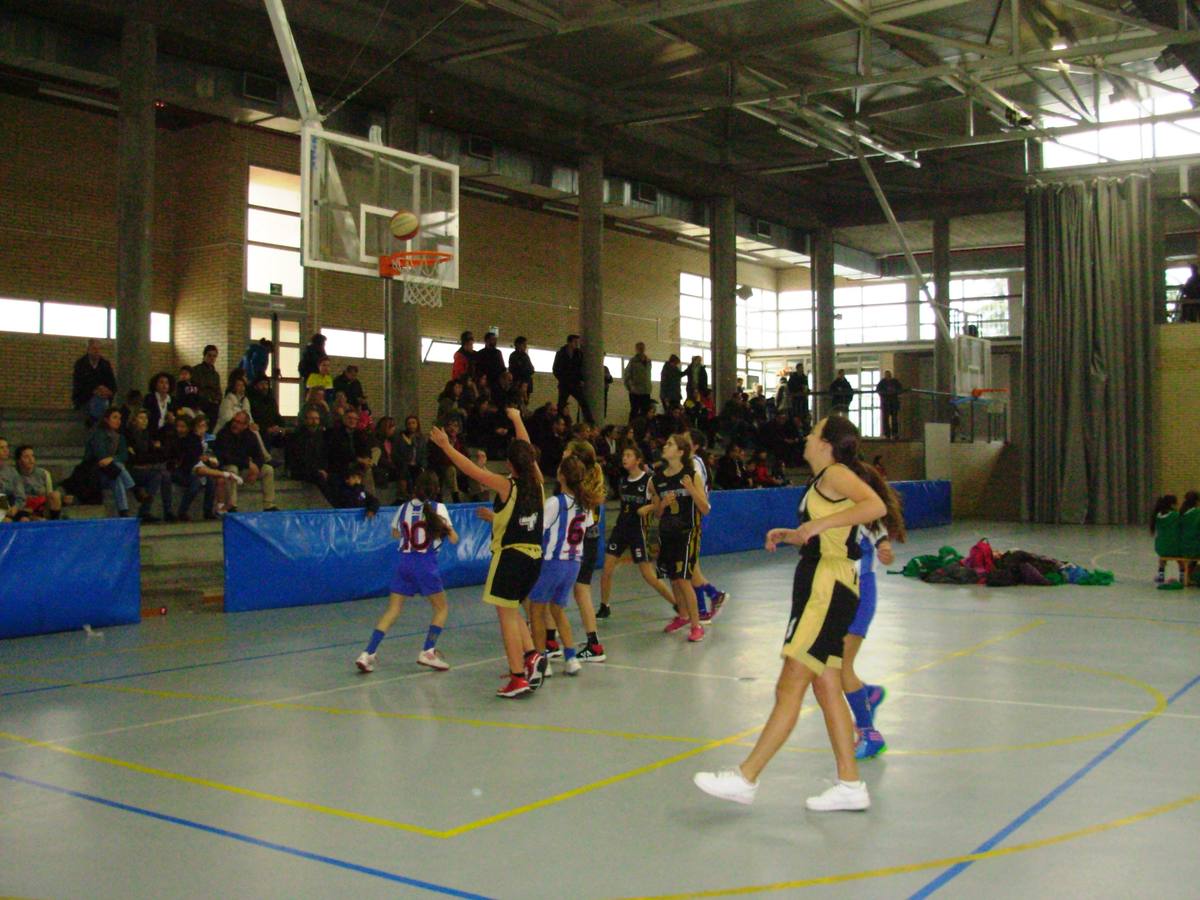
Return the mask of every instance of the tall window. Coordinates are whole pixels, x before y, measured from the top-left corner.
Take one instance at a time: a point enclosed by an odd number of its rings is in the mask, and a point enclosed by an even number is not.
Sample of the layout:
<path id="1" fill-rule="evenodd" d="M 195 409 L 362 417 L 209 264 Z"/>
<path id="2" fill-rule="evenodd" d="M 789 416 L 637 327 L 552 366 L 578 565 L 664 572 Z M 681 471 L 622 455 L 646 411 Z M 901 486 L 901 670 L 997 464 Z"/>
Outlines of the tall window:
<path id="1" fill-rule="evenodd" d="M 777 338 L 779 347 L 787 348 L 810 347 L 812 342 L 813 318 L 813 292 L 809 290 L 780 292 L 778 296 Z"/>
<path id="2" fill-rule="evenodd" d="M 881 374 L 875 361 L 861 360 L 857 372 L 846 366 L 846 378 L 857 392 L 847 415 L 858 428 L 862 436 L 869 437 L 879 436 L 881 432 L 881 414 L 879 410 L 878 395 L 874 393 Z M 843 363 L 839 359 L 839 367 Z"/>
<path id="3" fill-rule="evenodd" d="M 907 339 L 907 283 L 902 281 L 855 285 L 835 289 L 834 297 L 835 311 L 835 341 L 837 345 L 885 342 L 899 342 Z"/>
<path id="4" fill-rule="evenodd" d="M 300 250 L 301 232 L 300 203 L 300 176 L 251 165 L 249 172 L 246 261 L 246 291 L 250 293 L 300 298 L 304 297 L 304 281 Z"/>
<path id="5" fill-rule="evenodd" d="M 736 297 L 737 358 L 736 363 L 737 374 L 748 388 L 763 381 L 763 368 L 761 363 L 748 360 L 747 349 L 772 349 L 780 346 L 779 301 L 776 292 L 752 287 L 748 298 Z M 685 366 L 694 355 L 700 355 L 706 365 L 712 365 L 711 280 L 706 277 L 689 273 L 680 273 L 680 356 Z"/>
<path id="6" fill-rule="evenodd" d="M 1010 292 L 1008 277 L 969 277 L 950 280 L 951 329 L 953 333 L 964 333 L 968 324 L 978 328 L 980 338 L 1003 337 L 1009 334 L 1010 314 L 1009 310 Z M 922 301 L 920 308 L 920 337 L 931 341 L 935 336 L 935 323 L 934 312 L 927 302 Z"/>

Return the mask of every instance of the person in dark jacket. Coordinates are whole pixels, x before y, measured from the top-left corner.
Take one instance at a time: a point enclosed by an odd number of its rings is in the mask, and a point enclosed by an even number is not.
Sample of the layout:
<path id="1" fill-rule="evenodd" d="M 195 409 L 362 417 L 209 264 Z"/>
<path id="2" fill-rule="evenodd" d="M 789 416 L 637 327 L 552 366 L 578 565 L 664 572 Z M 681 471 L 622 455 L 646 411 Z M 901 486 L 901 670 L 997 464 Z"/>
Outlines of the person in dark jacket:
<path id="1" fill-rule="evenodd" d="M 72 382 L 72 406 L 84 413 L 89 426 L 100 419 L 111 403 L 117 388 L 114 370 L 111 365 L 101 354 L 100 341 L 92 338 L 87 344 L 87 352 L 77 360 L 74 366 Z"/>
<path id="2" fill-rule="evenodd" d="M 508 356 L 508 368 L 513 377 L 514 389 L 517 385 L 525 384 L 527 388 L 527 397 L 531 397 L 533 393 L 533 385 L 534 367 L 528 352 L 527 339 L 523 336 L 518 336 L 514 343 L 514 349 Z"/>
<path id="3" fill-rule="evenodd" d="M 154 496 L 162 490 L 162 504 L 164 516 L 167 521 L 173 521 L 170 488 L 162 489 L 165 478 L 165 459 L 158 429 L 149 430 L 149 412 L 145 409 L 138 409 L 132 413 L 126 425 L 125 434 L 128 450 L 127 469 L 134 480 L 135 488 L 140 489 L 140 505 L 138 516 L 143 522 L 152 523 L 160 520 L 151 513 Z"/>
<path id="4" fill-rule="evenodd" d="M 328 356 L 325 350 L 326 342 L 326 336 L 318 333 L 313 335 L 309 343 L 304 350 L 298 365 L 298 373 L 302 384 L 306 382 L 308 376 L 317 372 L 320 361 Z"/>
<path id="5" fill-rule="evenodd" d="M 192 367 L 191 378 L 199 393 L 199 405 L 211 422 L 216 422 L 220 404 L 222 400 L 221 377 L 216 368 L 216 364 L 219 354 L 218 347 L 210 344 L 204 348 L 202 362 Z"/>
<path id="6" fill-rule="evenodd" d="M 556 354 L 553 366 L 553 373 L 558 382 L 558 395 L 557 406 L 561 414 L 566 414 L 567 399 L 573 396 L 578 405 L 583 419 L 590 424 L 594 422 L 593 415 L 583 394 L 585 379 L 583 366 L 582 339 L 578 334 L 572 334 L 567 336 L 567 341 Z"/>
<path id="7" fill-rule="evenodd" d="M 348 472 L 345 480 L 336 495 L 336 501 L 332 504 L 337 508 L 345 509 L 352 508 L 364 508 L 367 519 L 374 517 L 380 508 L 380 502 L 374 494 L 368 491 L 364 485 L 364 479 L 368 468 L 360 463 L 356 463 Z"/>
<path id="8" fill-rule="evenodd" d="M 668 413 L 681 406 L 682 400 L 681 388 L 682 376 L 679 357 L 672 353 L 661 371 L 660 380 L 660 397 L 664 413 Z"/>
<path id="9" fill-rule="evenodd" d="M 809 390 L 808 379 L 802 363 L 797 363 L 795 368 L 787 377 L 787 396 L 792 418 L 800 417 L 807 431 L 810 423 Z"/>
<path id="10" fill-rule="evenodd" d="M 269 376 L 267 365 L 274 351 L 274 343 L 267 338 L 261 338 L 257 341 L 249 345 L 240 360 L 239 367 L 243 372 L 248 384 L 252 384 L 261 376 Z"/>
<path id="11" fill-rule="evenodd" d="M 686 384 L 688 397 L 698 396 L 709 388 L 709 382 L 708 373 L 701 355 L 694 355 L 691 359 L 690 363 L 686 370 Z"/>
<path id="12" fill-rule="evenodd" d="M 159 372 L 150 379 L 148 392 L 143 398 L 143 408 L 147 411 L 148 421 L 147 429 L 151 434 L 156 434 L 165 426 L 169 425 L 173 421 L 175 405 L 174 386 L 170 375 L 165 372 Z"/>
<path id="13" fill-rule="evenodd" d="M 880 397 L 884 438 L 895 440 L 899 438 L 899 428 L 900 396 L 903 391 L 903 386 L 890 370 L 884 372 L 883 377 L 877 385 L 876 392 Z"/>
<path id="14" fill-rule="evenodd" d="M 829 392 L 833 411 L 846 414 L 853 399 L 854 389 L 846 378 L 844 369 L 839 369 L 836 377 L 829 387 Z"/>
<path id="15" fill-rule="evenodd" d="M 286 441 L 286 434 L 273 391 L 270 378 L 264 374 L 254 382 L 251 390 L 247 395 L 253 421 L 258 427 L 260 436 L 268 450 L 283 446 Z"/>
<path id="16" fill-rule="evenodd" d="M 188 410 L 192 416 L 201 411 L 199 388 L 192 380 L 192 366 L 185 365 L 180 367 L 174 389 L 174 401 L 173 408 L 177 413 L 182 410 Z"/>
<path id="17" fill-rule="evenodd" d="M 84 462 L 94 462 L 100 474 L 102 489 L 112 489 L 118 515 L 123 518 L 129 516 L 128 492 L 134 490 L 134 482 L 126 467 L 128 456 L 127 443 L 121 429 L 121 414 L 119 409 L 110 408 L 103 415 L 89 436 L 85 449 Z M 143 499 L 139 493 L 138 500 Z"/>
<path id="18" fill-rule="evenodd" d="M 331 479 L 329 468 L 327 431 L 322 424 L 320 414 L 313 408 L 304 413 L 302 425 L 288 435 L 285 454 L 288 473 L 291 478 L 315 485 L 332 506 L 336 495 Z"/>
<path id="19" fill-rule="evenodd" d="M 345 394 L 348 405 L 354 405 L 364 399 L 365 393 L 359 377 L 359 371 L 358 366 L 352 364 L 346 366 L 343 372 L 334 378 L 333 389 L 335 393 L 340 391 Z"/>
<path id="20" fill-rule="evenodd" d="M 357 463 L 362 463 L 366 468 L 365 482 L 368 490 L 373 493 L 374 489 L 373 477 L 371 471 L 371 456 L 370 437 L 358 428 L 359 413 L 351 407 L 345 411 L 340 422 L 333 425 L 326 433 L 326 443 L 330 476 L 336 490 L 340 489 L 352 467 Z"/>
<path id="21" fill-rule="evenodd" d="M 219 460 L 222 470 L 244 479 L 246 484 L 251 485 L 261 480 L 264 511 L 276 511 L 274 481 L 274 468 L 265 458 L 261 442 L 256 434 L 250 430 L 250 416 L 244 412 L 238 412 L 217 435 L 213 445 L 213 452 Z M 228 482 L 228 512 L 236 512 L 238 500 L 238 481 L 234 478 Z"/>
<path id="22" fill-rule="evenodd" d="M 735 443 L 730 445 L 725 453 L 718 462 L 715 475 L 716 484 L 719 489 L 726 490 L 738 490 L 753 487 L 752 480 L 745 469 L 743 448 Z"/>
<path id="23" fill-rule="evenodd" d="M 503 402 L 503 389 L 501 385 L 501 377 L 506 370 L 506 366 L 503 355 L 497 346 L 497 336 L 495 332 L 489 331 L 485 334 L 483 347 L 476 352 L 474 363 L 476 377 L 481 376 L 486 376 L 493 402 L 499 405 Z"/>

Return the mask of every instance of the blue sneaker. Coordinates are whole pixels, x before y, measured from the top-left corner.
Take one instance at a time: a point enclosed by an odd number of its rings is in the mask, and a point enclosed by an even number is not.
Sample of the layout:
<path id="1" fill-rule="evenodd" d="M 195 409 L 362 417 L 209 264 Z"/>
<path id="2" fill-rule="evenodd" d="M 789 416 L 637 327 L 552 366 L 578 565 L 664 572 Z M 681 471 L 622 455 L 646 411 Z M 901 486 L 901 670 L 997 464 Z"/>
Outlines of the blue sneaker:
<path id="1" fill-rule="evenodd" d="M 855 746 L 855 758 L 860 760 L 874 758 L 884 753 L 887 748 L 886 742 L 877 730 L 860 730 L 858 740 Z"/>
<path id="2" fill-rule="evenodd" d="M 873 712 L 882 705 L 887 695 L 887 689 L 881 685 L 869 685 L 865 685 L 867 693 L 867 702 Z"/>

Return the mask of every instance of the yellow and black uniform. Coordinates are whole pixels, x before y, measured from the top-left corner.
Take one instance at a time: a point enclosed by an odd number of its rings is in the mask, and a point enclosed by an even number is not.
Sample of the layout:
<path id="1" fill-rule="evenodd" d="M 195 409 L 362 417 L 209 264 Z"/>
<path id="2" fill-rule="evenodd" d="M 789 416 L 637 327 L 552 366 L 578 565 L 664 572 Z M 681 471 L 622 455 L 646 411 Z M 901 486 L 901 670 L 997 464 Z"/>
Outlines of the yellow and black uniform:
<path id="1" fill-rule="evenodd" d="M 496 606 L 515 608 L 525 599 L 537 580 L 541 570 L 543 515 L 543 499 L 539 492 L 525 497 L 515 480 L 510 478 L 511 489 L 507 500 L 501 503 L 498 496 L 493 506 L 495 515 L 492 522 L 492 558 L 483 595 L 483 601 Z"/>
<path id="2" fill-rule="evenodd" d="M 649 486 L 652 479 L 648 473 L 640 472 L 636 478 L 632 478 L 627 475 L 623 476 L 619 485 L 620 511 L 606 547 L 606 554 L 621 557 L 628 548 L 634 562 L 639 564 L 648 561 L 646 534 L 644 517 L 638 514 L 638 510 L 649 503 Z"/>
<path id="3" fill-rule="evenodd" d="M 698 527 L 695 503 L 691 495 L 682 484 L 682 478 L 686 475 L 696 476 L 686 468 L 671 476 L 661 472 L 653 477 L 654 489 L 665 505 L 659 523 L 660 550 L 657 568 L 670 580 L 690 580 L 695 560 L 695 545 L 694 534 Z"/>
<path id="4" fill-rule="evenodd" d="M 794 575 L 792 610 L 782 651 L 782 656 L 795 658 L 819 676 L 828 665 L 840 669 L 843 641 L 854 620 L 859 603 L 858 562 L 861 556 L 857 526 L 843 526 L 825 530 L 800 547 L 800 559 Z M 855 503 L 848 498 L 832 500 L 821 493 L 820 484 L 827 466 L 811 480 L 798 508 L 800 523 L 822 519 L 853 507 Z"/>

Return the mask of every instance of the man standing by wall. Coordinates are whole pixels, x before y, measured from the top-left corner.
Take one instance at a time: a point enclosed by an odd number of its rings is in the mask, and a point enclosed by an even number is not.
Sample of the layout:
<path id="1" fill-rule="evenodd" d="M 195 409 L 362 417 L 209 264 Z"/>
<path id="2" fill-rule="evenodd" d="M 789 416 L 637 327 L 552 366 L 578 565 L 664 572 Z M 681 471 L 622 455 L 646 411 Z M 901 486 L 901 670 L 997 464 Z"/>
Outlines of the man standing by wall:
<path id="1" fill-rule="evenodd" d="M 900 396 L 904 387 L 889 369 L 883 373 L 883 377 L 876 387 L 876 392 L 880 397 L 882 416 L 883 434 L 885 438 L 895 440 L 899 439 L 899 428 Z"/>
<path id="2" fill-rule="evenodd" d="M 849 407 L 853 399 L 854 391 L 845 375 L 845 369 L 838 369 L 836 379 L 830 384 L 829 391 L 833 411 L 838 412 L 844 415 L 848 413 Z"/>
<path id="3" fill-rule="evenodd" d="M 204 349 L 202 362 L 192 367 L 192 381 L 199 390 L 200 406 L 212 422 L 216 422 L 219 406 L 222 400 L 221 381 L 220 375 L 215 366 L 219 353 L 218 348 L 214 345 L 209 344 Z"/>
<path id="4" fill-rule="evenodd" d="M 532 397 L 533 391 L 533 383 L 534 367 L 528 352 L 527 339 L 523 336 L 518 336 L 514 343 L 514 349 L 508 356 L 508 369 L 512 375 L 514 391 L 521 384 L 525 384 L 527 389 L 527 399 Z"/>
<path id="5" fill-rule="evenodd" d="M 682 401 L 681 394 L 682 371 L 680 367 L 680 360 L 677 355 L 671 354 L 663 368 L 660 377 L 660 396 L 664 414 L 669 413 L 673 410 L 680 407 Z"/>
<path id="6" fill-rule="evenodd" d="M 811 423 L 809 403 L 809 386 L 803 363 L 798 362 L 794 370 L 787 377 L 787 396 L 792 418 L 800 418 L 806 433 L 811 427 Z"/>
<path id="7" fill-rule="evenodd" d="M 87 344 L 86 353 L 76 361 L 73 372 L 72 403 L 73 407 L 84 413 L 89 426 L 99 419 L 110 404 L 116 390 L 115 374 L 110 363 L 102 357 L 99 339 L 90 339 Z"/>
<path id="8" fill-rule="evenodd" d="M 709 383 L 707 370 L 700 355 L 693 355 L 686 371 L 687 389 L 687 399 L 697 398 L 704 392 L 708 391 Z"/>
<path id="9" fill-rule="evenodd" d="M 506 369 L 504 358 L 497 346 L 497 334 L 490 329 L 485 335 L 484 342 L 484 347 L 477 351 L 475 359 L 475 376 L 486 375 L 492 400 L 498 405 L 503 402 L 503 396 L 501 382 L 501 377 Z"/>
<path id="10" fill-rule="evenodd" d="M 648 411 L 651 395 L 651 362 L 645 351 L 644 342 L 638 342 L 635 346 L 635 353 L 626 366 L 622 376 L 623 383 L 629 394 L 630 410 L 630 421 L 645 415 Z"/>
<path id="11" fill-rule="evenodd" d="M 574 397 L 578 404 L 583 419 L 590 424 L 594 424 L 594 419 L 583 393 L 584 382 L 582 344 L 580 336 L 576 333 L 567 336 L 567 342 L 557 352 L 552 370 L 558 382 L 558 407 L 561 413 L 565 413 L 568 397 Z"/>

